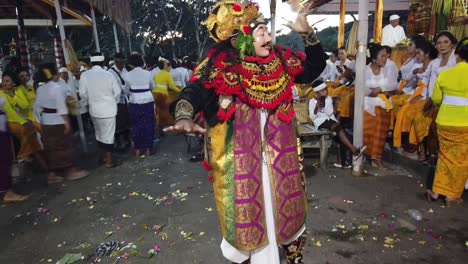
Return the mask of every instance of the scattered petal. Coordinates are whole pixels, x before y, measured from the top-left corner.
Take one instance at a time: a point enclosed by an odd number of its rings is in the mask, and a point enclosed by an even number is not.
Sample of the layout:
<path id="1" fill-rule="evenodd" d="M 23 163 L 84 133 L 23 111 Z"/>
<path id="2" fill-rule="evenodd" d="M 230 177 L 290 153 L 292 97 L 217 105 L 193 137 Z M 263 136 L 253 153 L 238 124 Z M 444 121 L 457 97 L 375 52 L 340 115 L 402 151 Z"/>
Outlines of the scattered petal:
<path id="1" fill-rule="evenodd" d="M 200 231 L 199 236 L 203 236 L 207 233 L 204 232 L 201 232 Z"/>
<path id="2" fill-rule="evenodd" d="M 320 247 L 322 246 L 321 242 L 319 241 L 318 240 L 315 244 L 315 246 Z"/>
<path id="3" fill-rule="evenodd" d="M 131 216 L 127 214 L 122 214 L 122 217 L 125 218 L 130 218 Z"/>
<path id="4" fill-rule="evenodd" d="M 214 209 L 210 207 L 209 208 L 205 208 L 208 212 L 212 212 Z"/>
<path id="5" fill-rule="evenodd" d="M 433 209 L 431 207 L 428 211 L 428 213 L 434 213 Z"/>

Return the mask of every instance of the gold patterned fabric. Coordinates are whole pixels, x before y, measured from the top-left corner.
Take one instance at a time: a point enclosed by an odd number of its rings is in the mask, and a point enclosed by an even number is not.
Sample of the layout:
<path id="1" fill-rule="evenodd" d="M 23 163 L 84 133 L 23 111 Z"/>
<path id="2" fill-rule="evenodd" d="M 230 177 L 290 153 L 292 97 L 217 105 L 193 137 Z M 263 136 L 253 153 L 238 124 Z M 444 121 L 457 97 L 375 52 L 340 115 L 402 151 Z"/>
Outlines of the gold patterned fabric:
<path id="1" fill-rule="evenodd" d="M 433 187 L 432 190 L 436 193 L 440 194 L 452 199 L 456 199 L 461 197 L 464 191 L 464 188 L 468 178 L 468 160 L 465 155 L 468 151 L 468 127 L 454 127 L 437 125 L 437 132 L 439 140 L 439 147 L 440 147 Z"/>

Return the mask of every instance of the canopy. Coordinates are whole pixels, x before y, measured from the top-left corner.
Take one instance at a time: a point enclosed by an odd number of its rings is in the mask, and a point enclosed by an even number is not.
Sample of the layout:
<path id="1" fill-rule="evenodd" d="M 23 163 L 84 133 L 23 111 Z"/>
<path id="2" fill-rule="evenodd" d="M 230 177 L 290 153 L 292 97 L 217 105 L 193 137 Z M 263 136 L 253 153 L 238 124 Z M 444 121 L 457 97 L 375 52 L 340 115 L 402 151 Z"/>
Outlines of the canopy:
<path id="1" fill-rule="evenodd" d="M 131 23 L 132 25 L 130 0 L 86 0 L 103 14 L 109 17 L 116 23 L 121 26 L 124 31 L 130 34 L 132 30 Z"/>
<path id="2" fill-rule="evenodd" d="M 23 0 L 23 14 L 25 26 L 30 27 L 52 26 L 53 24 L 52 20 L 55 20 L 54 4 L 54 0 Z M 62 6 L 62 10 L 65 26 L 91 26 L 92 24 L 91 19 L 85 15 L 87 9 L 83 8 L 84 1 L 80 0 L 76 0 L 72 1 L 68 1 L 67 5 Z M 17 0 L 0 0 L 0 27 L 17 27 L 16 4 Z"/>
<path id="3" fill-rule="evenodd" d="M 318 14 L 339 14 L 340 10 L 340 0 L 333 0 L 328 3 L 322 4 L 312 12 Z M 410 4 L 410 0 L 384 0 L 384 9 L 382 10 L 389 11 L 397 11 L 402 10 L 406 11 L 409 10 Z M 359 0 L 346 0 L 346 13 L 357 13 L 358 11 Z M 370 10 L 372 10 L 375 5 L 376 1 L 374 0 L 369 0 Z"/>

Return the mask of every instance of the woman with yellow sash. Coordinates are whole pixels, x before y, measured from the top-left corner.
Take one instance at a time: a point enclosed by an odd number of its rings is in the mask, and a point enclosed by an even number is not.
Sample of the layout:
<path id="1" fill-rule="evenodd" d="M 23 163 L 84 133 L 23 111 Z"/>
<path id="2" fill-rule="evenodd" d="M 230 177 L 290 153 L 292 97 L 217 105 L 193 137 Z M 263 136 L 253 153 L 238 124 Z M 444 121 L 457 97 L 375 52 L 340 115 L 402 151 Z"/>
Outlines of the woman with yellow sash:
<path id="1" fill-rule="evenodd" d="M 407 54 L 409 58 L 400 68 L 400 73 L 401 79 L 399 83 L 397 94 L 392 96 L 391 98 L 393 105 L 393 114 L 391 120 L 391 129 L 393 129 L 395 124 L 395 120 L 398 114 L 400 109 L 414 93 L 414 89 L 417 85 L 416 77 L 413 71 L 415 68 L 419 68 L 423 65 L 416 59 L 416 47 L 423 45 L 426 41 L 423 36 L 417 35 L 411 38 L 410 44 L 407 48 Z"/>
<path id="2" fill-rule="evenodd" d="M 38 137 L 37 132 L 32 122 L 22 115 L 18 109 L 23 108 L 28 105 L 28 101 L 23 101 L 21 97 L 17 96 L 16 92 L 14 88 L 13 75 L 5 72 L 2 77 L 2 82 L 0 92 L 0 96 L 3 96 L 6 100 L 4 111 L 7 116 L 9 130 L 14 137 L 19 140 L 20 146 L 17 155 L 17 159 L 24 160 L 34 157 L 45 171 L 48 169 L 42 153 L 42 147 Z"/>
<path id="3" fill-rule="evenodd" d="M 170 98 L 169 97 L 169 91 L 174 91 L 178 93 L 182 90 L 174 84 L 173 76 L 170 73 L 170 63 L 166 59 L 158 60 L 159 68 L 162 70 L 155 75 L 154 80 L 154 88 L 152 92 L 156 106 L 157 123 L 160 129 L 162 129 L 174 123 L 174 120 L 171 115 L 169 111 Z"/>
<path id="4" fill-rule="evenodd" d="M 447 206 L 461 205 L 462 201 L 461 197 L 464 191 L 465 185 L 468 179 L 468 159 L 465 158 L 468 151 L 468 82 L 462 77 L 468 75 L 468 38 L 464 38 L 457 46 L 455 52 L 458 64 L 452 68 L 440 73 L 435 85 L 433 93 L 431 97 L 435 105 L 440 105 L 440 109 L 438 113 L 436 121 L 437 125 L 437 131 L 440 147 L 440 154 L 438 159 L 434 181 L 432 189 L 427 191 L 427 196 L 429 200 L 435 200 L 441 195 L 445 196 Z"/>
<path id="5" fill-rule="evenodd" d="M 413 122 L 416 115 L 422 111 L 426 102 L 427 92 L 427 88 L 429 83 L 430 73 L 430 64 L 437 57 L 437 52 L 431 44 L 426 41 L 420 43 L 416 43 L 416 59 L 418 63 L 414 64 L 413 72 L 417 84 L 414 93 L 399 110 L 394 128 L 394 138 L 393 145 L 398 148 L 402 146 L 404 149 L 403 154 L 410 155 L 415 146 L 410 145 L 409 138 L 409 134 L 413 126 Z M 425 160 L 425 153 L 424 148 L 419 148 L 418 154 L 421 161 Z M 422 139 L 419 143 L 418 144 L 422 143 Z"/>
<path id="6" fill-rule="evenodd" d="M 384 169 L 381 159 L 389 128 L 391 113 L 393 107 L 391 101 L 387 98 L 397 89 L 398 83 L 395 75 L 385 67 L 388 56 L 385 48 L 378 44 L 369 45 L 371 63 L 366 68 L 366 94 L 364 102 L 364 143 L 368 148 L 367 154 L 370 156 L 372 166 L 377 168 Z"/>

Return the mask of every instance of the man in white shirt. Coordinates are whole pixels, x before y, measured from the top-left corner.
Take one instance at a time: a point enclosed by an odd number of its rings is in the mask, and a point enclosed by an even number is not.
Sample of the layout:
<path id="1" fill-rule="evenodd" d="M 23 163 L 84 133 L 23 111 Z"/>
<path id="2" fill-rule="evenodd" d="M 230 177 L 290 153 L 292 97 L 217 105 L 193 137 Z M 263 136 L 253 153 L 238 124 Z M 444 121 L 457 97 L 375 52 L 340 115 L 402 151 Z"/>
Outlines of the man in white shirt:
<path id="1" fill-rule="evenodd" d="M 380 43 L 384 46 L 387 46 L 394 47 L 403 40 L 406 39 L 406 35 L 404 29 L 404 28 L 399 25 L 399 21 L 400 17 L 395 14 L 390 16 L 390 24 L 384 27 L 382 33 L 382 43 Z"/>
<path id="2" fill-rule="evenodd" d="M 116 129 L 116 134 L 115 132 L 116 140 L 116 145 L 117 149 L 123 150 L 129 147 L 131 143 L 130 132 L 130 121 L 128 109 L 127 105 L 128 101 L 125 91 L 125 77 L 128 72 L 126 68 L 125 69 L 126 60 L 125 56 L 121 53 L 117 53 L 114 55 L 113 66 L 107 71 L 112 74 L 121 88 L 121 92 L 119 101 L 117 106 Z"/>
<path id="3" fill-rule="evenodd" d="M 174 82 L 175 85 L 179 88 L 185 88 L 186 84 L 185 85 L 186 74 L 183 69 L 182 70 L 179 66 L 179 62 L 174 59 L 173 58 L 170 62 L 171 67 L 170 72 L 173 78 Z"/>
<path id="4" fill-rule="evenodd" d="M 65 97 L 72 95 L 72 88 L 69 81 L 68 69 L 64 67 L 63 67 L 59 69 L 60 80 L 59 78 L 58 83 Z"/>
<path id="5" fill-rule="evenodd" d="M 328 94 L 326 84 L 319 81 L 313 83 L 314 88 L 313 89 L 315 93 L 315 97 L 310 100 L 309 105 L 309 109 L 310 117 L 316 129 L 327 129 L 331 131 L 335 132 L 339 140 L 344 146 L 350 150 L 353 155 L 355 155 L 355 159 L 359 158 L 368 148 L 365 146 L 358 148 L 353 145 L 348 138 L 340 125 L 337 120 L 334 114 L 333 100 Z"/>
<path id="6" fill-rule="evenodd" d="M 104 162 L 107 168 L 116 167 L 117 163 L 113 161 L 112 153 L 113 151 L 116 124 L 117 104 L 120 100 L 121 88 L 115 77 L 111 73 L 106 71 L 102 68 L 105 58 L 101 53 L 95 53 L 91 56 L 90 60 L 93 67 L 81 75 L 80 82 L 79 93 L 82 101 L 86 102 L 89 106 L 89 110 L 95 129 L 95 134 L 99 147 L 104 153 L 100 159 L 100 161 Z"/>

